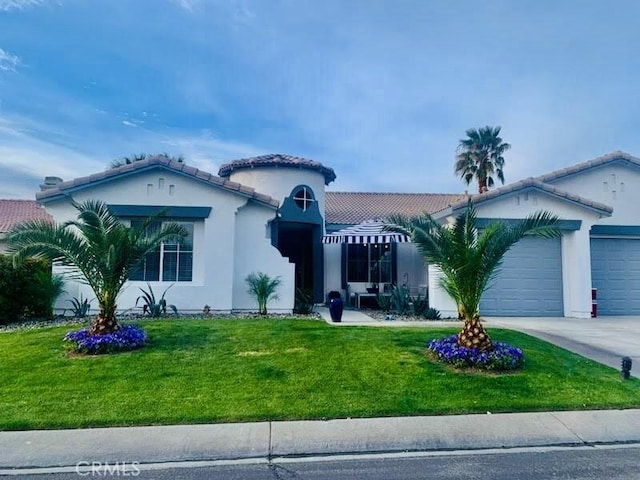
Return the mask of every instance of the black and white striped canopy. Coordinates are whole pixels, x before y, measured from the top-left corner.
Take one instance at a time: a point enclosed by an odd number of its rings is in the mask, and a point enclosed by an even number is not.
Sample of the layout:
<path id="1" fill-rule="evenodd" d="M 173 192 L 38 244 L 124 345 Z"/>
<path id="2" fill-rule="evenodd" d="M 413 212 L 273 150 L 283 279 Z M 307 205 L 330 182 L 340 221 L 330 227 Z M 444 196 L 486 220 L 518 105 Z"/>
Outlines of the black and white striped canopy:
<path id="1" fill-rule="evenodd" d="M 410 242 L 410 238 L 404 234 L 384 230 L 388 224 L 380 220 L 368 220 L 356 225 L 323 236 L 322 243 L 328 244 L 335 243 L 361 244 L 376 243 L 397 243 Z"/>

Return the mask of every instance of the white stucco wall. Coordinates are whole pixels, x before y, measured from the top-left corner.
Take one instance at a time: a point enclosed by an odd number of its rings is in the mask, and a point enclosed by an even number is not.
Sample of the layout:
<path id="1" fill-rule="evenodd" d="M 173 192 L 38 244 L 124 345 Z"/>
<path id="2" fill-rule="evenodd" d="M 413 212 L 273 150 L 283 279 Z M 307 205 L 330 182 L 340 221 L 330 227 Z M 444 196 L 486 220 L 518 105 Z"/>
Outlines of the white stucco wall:
<path id="1" fill-rule="evenodd" d="M 573 232 L 566 232 L 562 239 L 563 297 L 564 315 L 568 317 L 589 318 L 591 310 L 591 279 L 589 233 L 591 226 L 601 220 L 601 214 L 574 203 L 563 200 L 538 190 L 528 190 L 498 198 L 475 206 L 478 218 L 493 218 L 522 219 L 537 211 L 546 210 L 555 214 L 562 220 L 578 220 L 582 221 L 580 230 Z M 429 281 L 431 305 L 443 313 L 451 311 L 452 302 L 448 296 L 439 286 L 439 272 L 430 266 L 429 271 Z"/>
<path id="2" fill-rule="evenodd" d="M 174 284 L 165 296 L 167 303 L 176 305 L 180 312 L 200 312 L 206 303 L 213 310 L 228 311 L 236 307 L 233 302 L 236 270 L 234 266 L 235 253 L 237 245 L 236 236 L 238 232 L 244 236 L 239 248 L 245 248 L 244 264 L 255 264 L 256 271 L 263 267 L 278 269 L 285 283 L 293 283 L 292 272 L 286 259 L 277 259 L 269 249 L 280 255 L 263 233 L 268 216 L 275 217 L 275 210 L 250 202 L 243 196 L 202 183 L 192 178 L 164 170 L 156 170 L 148 172 L 141 172 L 81 190 L 73 195 L 74 200 L 98 199 L 110 204 L 173 206 L 208 206 L 213 208 L 208 219 L 194 221 L 194 231 L 193 278 L 191 282 L 149 282 L 157 297 L 170 285 Z M 58 223 L 77 217 L 77 211 L 66 201 L 56 201 L 45 204 L 46 209 Z M 128 282 L 118 300 L 119 310 L 125 310 L 134 307 L 136 299 L 141 293 L 138 287 L 147 288 L 146 282 Z M 256 210 L 261 223 L 262 235 L 256 235 L 245 227 L 236 229 L 236 212 L 244 206 L 246 212 L 240 216 L 250 216 L 252 211 Z M 58 301 L 57 308 L 69 308 L 67 300 L 82 293 L 93 299 L 91 291 L 86 287 L 68 281 L 67 294 Z M 282 301 L 286 304 L 288 297 L 284 296 Z"/>
<path id="3" fill-rule="evenodd" d="M 637 187 L 640 182 L 640 170 L 636 167 L 630 167 L 619 163 L 615 163 L 583 171 L 578 174 L 556 180 L 550 183 L 562 189 L 604 204 L 613 207 L 614 211 L 611 217 L 600 219 L 597 224 L 610 225 L 640 225 L 638 211 L 640 203 L 640 191 Z"/>
<path id="4" fill-rule="evenodd" d="M 281 167 L 258 167 L 249 169 L 242 169 L 232 172 L 229 178 L 232 181 L 254 188 L 258 192 L 268 195 L 279 201 L 282 206 L 283 199 L 290 195 L 294 187 L 301 185 L 306 185 L 312 189 L 318 203 L 319 211 L 323 218 L 325 214 L 325 192 L 324 175 L 320 172 L 308 169 Z"/>
<path id="5" fill-rule="evenodd" d="M 282 282 L 277 291 L 279 299 L 268 304 L 267 308 L 269 312 L 292 313 L 295 297 L 295 265 L 283 258 L 278 250 L 271 245 L 270 228 L 269 222 L 274 216 L 272 210 L 249 205 L 239 208 L 236 214 L 235 235 L 233 289 L 233 305 L 235 310 L 257 310 L 256 299 L 248 294 L 245 279 L 252 272 L 262 272 L 273 278 L 280 277 Z"/>
<path id="6" fill-rule="evenodd" d="M 344 300 L 347 301 L 346 297 L 346 292 L 342 290 L 341 268 L 342 250 L 341 244 L 323 244 L 324 252 L 324 286 L 325 298 L 329 291 L 341 291 Z"/>
<path id="7" fill-rule="evenodd" d="M 442 318 L 458 318 L 458 311 L 456 303 L 440 285 L 440 280 L 442 276 L 442 271 L 437 266 L 430 264 L 428 269 L 429 306 L 436 309 L 440 312 Z"/>

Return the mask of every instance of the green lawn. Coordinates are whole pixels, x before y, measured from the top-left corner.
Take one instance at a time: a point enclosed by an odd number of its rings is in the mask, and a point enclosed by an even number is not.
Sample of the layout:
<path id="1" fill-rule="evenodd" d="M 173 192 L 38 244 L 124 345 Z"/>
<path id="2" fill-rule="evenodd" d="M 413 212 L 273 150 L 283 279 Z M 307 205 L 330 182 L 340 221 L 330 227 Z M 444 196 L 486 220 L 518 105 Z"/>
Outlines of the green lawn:
<path id="1" fill-rule="evenodd" d="M 332 327 L 318 320 L 189 320 L 141 321 L 150 334 L 150 345 L 143 350 L 108 356 L 67 357 L 60 339 L 69 328 L 49 328 L 0 334 L 0 429 L 14 429 L 219 422 L 458 413 L 640 407 L 640 380 L 622 381 L 616 371 L 523 334 L 501 330 L 489 330 L 495 340 L 506 341 L 524 349 L 527 363 L 521 372 L 499 376 L 477 373 L 458 373 L 428 360 L 424 354 L 425 341 L 454 332 L 450 329 Z"/>

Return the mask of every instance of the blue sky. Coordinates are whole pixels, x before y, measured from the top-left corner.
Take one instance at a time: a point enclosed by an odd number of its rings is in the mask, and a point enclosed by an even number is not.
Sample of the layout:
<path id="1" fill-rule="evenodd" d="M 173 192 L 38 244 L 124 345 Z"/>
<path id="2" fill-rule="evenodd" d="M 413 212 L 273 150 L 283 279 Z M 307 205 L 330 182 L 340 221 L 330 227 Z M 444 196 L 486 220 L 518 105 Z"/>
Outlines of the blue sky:
<path id="1" fill-rule="evenodd" d="M 452 173 L 456 147 L 467 128 L 501 124 L 503 139 L 513 145 L 506 156 L 505 177 L 510 182 L 581 162 L 618 149 L 640 156 L 640 2 L 634 1 L 353 0 L 0 0 L 0 198 L 32 198 L 46 174 L 70 179 L 104 170 L 113 159 L 141 152 L 183 154 L 188 164 L 214 173 L 226 161 L 267 153 L 284 153 L 317 160 L 335 169 L 338 179 L 328 188 L 341 191 L 462 192 L 468 187 Z"/>

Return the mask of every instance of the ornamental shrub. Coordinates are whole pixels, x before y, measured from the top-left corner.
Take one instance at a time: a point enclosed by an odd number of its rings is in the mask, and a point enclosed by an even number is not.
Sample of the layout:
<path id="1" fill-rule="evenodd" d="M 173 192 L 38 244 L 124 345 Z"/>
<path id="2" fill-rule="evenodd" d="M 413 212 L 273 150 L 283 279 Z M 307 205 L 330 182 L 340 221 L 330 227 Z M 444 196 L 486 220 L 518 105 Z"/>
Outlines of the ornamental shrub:
<path id="1" fill-rule="evenodd" d="M 452 336 L 431 340 L 427 345 L 428 350 L 434 353 L 440 362 L 450 364 L 457 368 L 477 368 L 485 370 L 500 371 L 514 370 L 520 368 L 524 363 L 524 355 L 521 349 L 512 346 L 506 343 L 500 342 L 493 342 L 493 348 L 491 351 L 483 352 L 476 348 L 469 348 L 458 345 L 457 340 L 457 334 Z"/>
<path id="2" fill-rule="evenodd" d="M 137 349 L 145 345 L 147 339 L 147 335 L 144 329 L 135 325 L 127 324 L 122 324 L 119 329 L 112 333 L 99 335 L 90 333 L 90 327 L 68 332 L 63 339 L 67 348 L 74 352 L 94 355 L 112 353 Z"/>
<path id="3" fill-rule="evenodd" d="M 28 259 L 14 266 L 12 259 L 9 255 L 0 255 L 0 324 L 4 324 L 19 321 L 25 318 L 51 318 L 52 314 L 52 296 L 44 294 L 50 291 L 47 287 L 52 284 L 51 265 L 43 260 Z M 43 291 L 44 286 L 47 292 Z"/>

